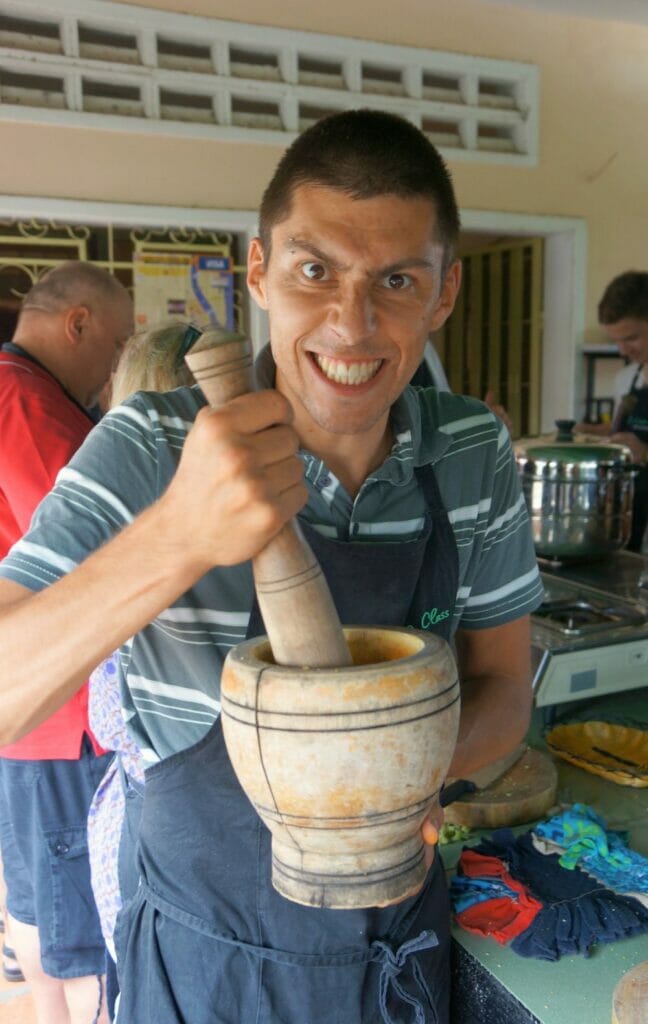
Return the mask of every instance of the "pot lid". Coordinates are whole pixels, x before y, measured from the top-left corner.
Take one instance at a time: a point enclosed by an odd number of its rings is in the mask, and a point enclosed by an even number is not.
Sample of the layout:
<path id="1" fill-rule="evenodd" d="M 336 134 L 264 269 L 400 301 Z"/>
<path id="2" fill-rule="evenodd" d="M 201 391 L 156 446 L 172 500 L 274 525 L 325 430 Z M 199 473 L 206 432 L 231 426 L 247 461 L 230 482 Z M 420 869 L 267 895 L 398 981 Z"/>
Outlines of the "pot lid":
<path id="1" fill-rule="evenodd" d="M 541 461 L 545 463 L 593 463 L 609 465 L 623 465 L 632 463 L 631 451 L 625 446 L 620 444 L 610 444 L 588 443 L 576 441 L 572 442 L 561 442 L 553 440 L 540 438 L 536 441 L 522 445 L 516 445 L 516 453 L 534 461 Z"/>
<path id="2" fill-rule="evenodd" d="M 557 434 L 517 442 L 515 449 L 518 465 L 521 461 L 541 464 L 545 471 L 552 468 L 570 466 L 575 472 L 604 467 L 609 468 L 614 467 L 623 469 L 632 465 L 633 459 L 630 449 L 625 445 L 612 443 L 604 439 L 590 438 L 585 435 L 574 435 L 575 420 L 556 420 Z"/>

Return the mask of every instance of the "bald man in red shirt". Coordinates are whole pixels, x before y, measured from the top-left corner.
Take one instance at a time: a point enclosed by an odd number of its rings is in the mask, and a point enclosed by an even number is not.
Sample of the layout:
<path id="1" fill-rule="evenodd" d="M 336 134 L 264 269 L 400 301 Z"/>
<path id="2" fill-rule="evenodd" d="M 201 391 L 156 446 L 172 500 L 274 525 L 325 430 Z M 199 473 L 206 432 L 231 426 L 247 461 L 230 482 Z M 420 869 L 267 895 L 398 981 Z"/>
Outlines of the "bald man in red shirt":
<path id="1" fill-rule="evenodd" d="M 99 747 L 88 725 L 86 686 L 51 717 L 16 743 L 0 748 L 0 831 L 11 941 L 32 992 L 41 1024 L 85 1024 L 108 1019 L 99 1015 L 104 967 L 103 943 L 91 891 L 85 827 L 89 803 L 109 759 Z M 25 297 L 13 339 L 0 348 L 0 558 L 27 529 L 36 508 L 94 424 L 89 410 L 95 403 L 132 328 L 132 304 L 126 289 L 107 272 L 89 263 L 69 261 L 47 272 Z"/>

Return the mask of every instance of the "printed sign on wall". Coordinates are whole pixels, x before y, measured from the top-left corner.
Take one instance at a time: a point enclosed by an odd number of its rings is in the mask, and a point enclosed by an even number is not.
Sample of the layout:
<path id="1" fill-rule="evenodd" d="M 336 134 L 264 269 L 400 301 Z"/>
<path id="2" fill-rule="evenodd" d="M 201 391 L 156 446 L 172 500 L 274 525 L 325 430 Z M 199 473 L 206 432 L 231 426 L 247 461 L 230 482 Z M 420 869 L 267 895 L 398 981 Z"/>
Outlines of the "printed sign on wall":
<path id="1" fill-rule="evenodd" d="M 134 294 L 136 323 L 138 327 L 149 327 L 172 316 L 187 319 L 202 327 L 210 323 L 234 330 L 234 282 L 231 259 L 228 255 L 206 254 L 143 252 L 134 255 Z"/>

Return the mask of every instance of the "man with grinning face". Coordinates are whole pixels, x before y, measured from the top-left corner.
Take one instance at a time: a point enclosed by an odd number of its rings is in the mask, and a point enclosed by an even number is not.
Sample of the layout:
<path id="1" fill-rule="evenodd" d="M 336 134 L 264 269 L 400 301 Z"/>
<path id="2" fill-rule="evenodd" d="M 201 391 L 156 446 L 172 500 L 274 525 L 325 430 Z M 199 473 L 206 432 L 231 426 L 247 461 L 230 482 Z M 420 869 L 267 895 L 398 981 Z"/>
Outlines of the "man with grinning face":
<path id="1" fill-rule="evenodd" d="M 12 672 L 3 672 L 2 728 L 6 737 L 21 732 L 68 697 L 97 663 L 119 646 L 124 718 L 148 765 L 135 852 L 139 886 L 119 917 L 116 938 L 121 988 L 118 1024 L 159 1020 L 167 1024 L 374 1024 L 410 1020 L 448 1024 L 450 1003 L 449 908 L 443 872 L 435 847 L 440 811 L 423 824 L 430 868 L 420 893 L 394 906 L 353 911 L 299 907 L 270 886 L 270 836 L 243 794 L 227 759 L 219 715 L 219 670 L 232 645 L 263 632 L 249 562 L 295 514 L 324 569 L 343 623 L 410 626 L 436 633 L 456 645 L 463 709 L 450 775 L 461 776 L 504 755 L 526 734 L 531 706 L 529 616 L 543 592 L 507 430 L 482 402 L 407 384 L 419 365 L 426 339 L 450 315 L 462 278 L 454 252 L 460 220 L 449 174 L 436 150 L 415 126 L 394 115 L 360 109 L 332 115 L 305 131 L 285 152 L 262 198 L 259 237 L 251 241 L 247 288 L 269 317 L 270 339 L 256 358 L 257 393 L 236 398 L 218 410 L 208 409 L 198 388 L 181 388 L 167 395 L 140 393 L 106 416 L 43 505 L 26 541 L 0 567 L 0 642 Z M 48 687 L 33 686 L 34 667 L 47 665 Z M 45 643 L 30 644 L 36 628 Z"/>

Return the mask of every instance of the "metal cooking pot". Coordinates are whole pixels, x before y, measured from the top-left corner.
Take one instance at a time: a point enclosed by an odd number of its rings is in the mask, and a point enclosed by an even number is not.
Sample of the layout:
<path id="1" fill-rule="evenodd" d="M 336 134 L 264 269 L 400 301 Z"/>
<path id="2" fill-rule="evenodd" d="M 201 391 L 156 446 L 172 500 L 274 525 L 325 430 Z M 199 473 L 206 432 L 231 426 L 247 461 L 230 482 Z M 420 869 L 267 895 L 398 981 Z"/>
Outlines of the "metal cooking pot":
<path id="1" fill-rule="evenodd" d="M 571 561 L 603 556 L 624 546 L 630 537 L 635 469 L 630 451 L 625 445 L 594 441 L 589 438 L 575 439 L 572 431 L 575 421 L 559 420 L 557 437 L 529 439 L 515 445 L 516 460 L 531 521 L 536 554 L 540 557 L 560 561 Z"/>

